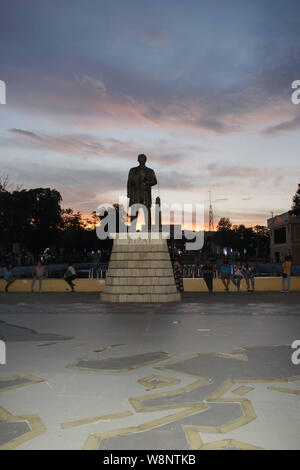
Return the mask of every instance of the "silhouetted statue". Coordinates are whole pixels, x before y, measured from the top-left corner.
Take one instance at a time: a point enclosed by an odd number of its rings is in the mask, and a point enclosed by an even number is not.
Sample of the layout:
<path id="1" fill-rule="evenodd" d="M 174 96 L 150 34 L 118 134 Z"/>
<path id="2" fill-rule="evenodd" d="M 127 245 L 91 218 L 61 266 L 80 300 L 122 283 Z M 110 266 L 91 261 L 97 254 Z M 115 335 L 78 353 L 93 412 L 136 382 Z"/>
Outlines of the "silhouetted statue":
<path id="1" fill-rule="evenodd" d="M 147 158 L 144 154 L 140 154 L 138 157 L 139 166 L 130 169 L 128 177 L 127 188 L 127 195 L 129 199 L 129 206 L 132 206 L 134 204 L 143 204 L 147 208 L 148 216 L 148 229 L 151 229 L 151 208 L 152 202 L 151 191 L 151 187 L 157 184 L 157 180 L 155 174 L 153 170 L 145 166 Z M 137 217 L 137 213 L 136 215 L 131 217 L 131 222 Z"/>

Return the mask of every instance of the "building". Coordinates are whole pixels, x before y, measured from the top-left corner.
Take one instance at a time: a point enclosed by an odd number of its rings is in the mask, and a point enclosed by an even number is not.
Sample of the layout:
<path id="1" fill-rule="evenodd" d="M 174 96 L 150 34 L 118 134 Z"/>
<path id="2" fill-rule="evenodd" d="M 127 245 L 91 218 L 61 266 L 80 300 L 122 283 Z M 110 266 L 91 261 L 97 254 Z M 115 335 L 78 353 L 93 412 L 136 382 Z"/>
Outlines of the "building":
<path id="1" fill-rule="evenodd" d="M 270 252 L 271 262 L 276 263 L 280 263 L 284 261 L 285 256 L 289 255 L 292 256 L 293 264 L 300 265 L 300 216 L 293 216 L 288 212 L 287 212 L 268 219 L 268 227 L 270 230 Z"/>

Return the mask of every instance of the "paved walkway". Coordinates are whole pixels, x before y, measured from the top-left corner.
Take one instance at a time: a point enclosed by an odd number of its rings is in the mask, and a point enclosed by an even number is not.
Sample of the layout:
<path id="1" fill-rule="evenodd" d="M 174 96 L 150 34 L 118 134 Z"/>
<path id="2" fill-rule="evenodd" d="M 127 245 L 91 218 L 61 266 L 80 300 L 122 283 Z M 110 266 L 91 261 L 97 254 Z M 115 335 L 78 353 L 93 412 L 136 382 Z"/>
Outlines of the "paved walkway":
<path id="1" fill-rule="evenodd" d="M 225 304 L 244 305 L 250 303 L 267 303 L 289 305 L 300 305 L 300 292 L 289 292 L 285 293 L 277 292 L 264 292 L 216 292 L 211 295 L 207 292 L 184 292 L 182 295 L 182 303 L 200 303 L 211 304 L 220 303 Z M 16 305 L 21 303 L 36 304 L 36 303 L 47 304 L 92 303 L 102 304 L 99 299 L 100 295 L 99 292 L 51 292 L 33 293 L 29 292 L 23 293 L 9 292 L 6 294 L 0 291 L 0 304 L 11 304 Z M 176 305 L 174 304 L 166 304 L 169 305 Z"/>
<path id="2" fill-rule="evenodd" d="M 95 293 L 27 294 L 8 293 L 0 295 L 0 336 L 6 343 L 7 365 L 0 365 L 0 448 L 37 449 L 182 449 L 231 448 L 300 449 L 300 365 L 293 365 L 291 343 L 300 337 L 300 293 L 248 293 L 184 294 L 182 304 L 109 305 L 100 303 Z"/>

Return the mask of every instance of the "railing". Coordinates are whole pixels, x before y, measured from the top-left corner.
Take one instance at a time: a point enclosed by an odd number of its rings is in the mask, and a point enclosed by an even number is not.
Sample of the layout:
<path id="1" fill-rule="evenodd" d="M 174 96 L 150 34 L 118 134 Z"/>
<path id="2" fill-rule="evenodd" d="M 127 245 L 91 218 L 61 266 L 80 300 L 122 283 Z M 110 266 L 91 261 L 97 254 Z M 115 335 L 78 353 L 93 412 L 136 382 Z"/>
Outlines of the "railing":
<path id="1" fill-rule="evenodd" d="M 78 278 L 99 279 L 105 279 L 108 263 L 100 263 L 95 265 L 94 263 L 74 263 L 74 267 L 76 271 Z M 66 271 L 68 264 L 55 264 L 51 265 L 45 265 L 47 278 L 62 278 Z M 24 266 L 20 267 L 18 266 L 13 268 L 13 274 L 18 278 L 27 279 L 32 277 L 32 270 L 34 266 Z M 0 278 L 2 278 L 4 273 L 4 269 L 0 267 Z"/>
<path id="2" fill-rule="evenodd" d="M 99 279 L 105 279 L 108 266 L 108 262 L 94 264 L 96 263 L 74 263 L 78 278 Z M 272 277 L 281 276 L 282 270 L 282 265 L 253 263 L 249 263 L 249 265 L 255 268 L 256 275 L 260 277 Z M 201 265 L 189 263 L 184 263 L 182 267 L 182 276 L 185 278 L 202 278 L 203 276 Z M 54 265 L 45 265 L 47 274 L 46 277 L 51 278 L 62 278 L 67 268 L 67 264 L 58 264 Z M 32 270 L 33 266 L 25 266 L 23 267 L 15 267 L 13 270 L 14 275 L 18 278 L 28 279 L 32 277 Z M 292 266 L 292 275 L 296 276 L 300 276 L 300 266 Z M 218 270 L 214 266 L 214 278 L 219 278 Z M 3 268 L 0 268 L 0 278 L 3 278 Z"/>
<path id="3" fill-rule="evenodd" d="M 182 277 L 185 278 L 202 278 L 203 276 L 202 269 L 200 265 L 188 264 L 184 264 L 182 268 Z M 218 277 L 218 272 L 215 268 L 214 273 L 214 278 Z"/>

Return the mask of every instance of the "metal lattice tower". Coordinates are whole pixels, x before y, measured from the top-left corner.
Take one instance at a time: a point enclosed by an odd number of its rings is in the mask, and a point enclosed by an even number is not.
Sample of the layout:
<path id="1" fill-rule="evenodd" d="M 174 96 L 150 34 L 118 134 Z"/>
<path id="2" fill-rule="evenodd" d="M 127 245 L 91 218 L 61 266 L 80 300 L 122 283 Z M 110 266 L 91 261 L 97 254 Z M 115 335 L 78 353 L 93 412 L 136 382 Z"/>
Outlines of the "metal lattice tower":
<path id="1" fill-rule="evenodd" d="M 209 191 L 209 232 L 213 231 L 214 229 L 214 219 L 212 203 L 211 198 L 211 191 Z"/>

